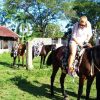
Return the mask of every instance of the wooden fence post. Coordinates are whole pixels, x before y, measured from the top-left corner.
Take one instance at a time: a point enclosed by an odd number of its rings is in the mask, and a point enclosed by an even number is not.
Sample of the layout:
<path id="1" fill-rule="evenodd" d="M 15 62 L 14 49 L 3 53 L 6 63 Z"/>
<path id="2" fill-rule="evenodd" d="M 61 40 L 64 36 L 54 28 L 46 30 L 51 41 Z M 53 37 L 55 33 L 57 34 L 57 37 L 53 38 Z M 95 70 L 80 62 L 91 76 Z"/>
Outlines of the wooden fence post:
<path id="1" fill-rule="evenodd" d="M 28 41 L 26 44 L 26 69 L 31 70 L 33 69 L 32 60 L 32 45 L 31 41 Z"/>

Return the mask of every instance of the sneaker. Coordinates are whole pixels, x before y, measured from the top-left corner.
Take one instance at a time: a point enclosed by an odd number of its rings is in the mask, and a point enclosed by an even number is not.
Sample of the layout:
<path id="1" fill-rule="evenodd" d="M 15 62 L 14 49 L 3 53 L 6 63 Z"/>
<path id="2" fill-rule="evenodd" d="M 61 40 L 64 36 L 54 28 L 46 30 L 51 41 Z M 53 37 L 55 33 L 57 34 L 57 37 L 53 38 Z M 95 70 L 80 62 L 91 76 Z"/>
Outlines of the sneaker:
<path id="1" fill-rule="evenodd" d="M 74 67 L 69 67 L 69 72 L 75 72 L 75 71 Z"/>
<path id="2" fill-rule="evenodd" d="M 68 71 L 68 74 L 73 77 L 76 76 L 76 73 L 74 68 L 72 67 L 70 67 Z"/>
<path id="3" fill-rule="evenodd" d="M 78 77 L 76 73 L 77 72 L 68 72 L 68 76 L 69 74 L 70 76 L 76 78 L 74 77 Z"/>

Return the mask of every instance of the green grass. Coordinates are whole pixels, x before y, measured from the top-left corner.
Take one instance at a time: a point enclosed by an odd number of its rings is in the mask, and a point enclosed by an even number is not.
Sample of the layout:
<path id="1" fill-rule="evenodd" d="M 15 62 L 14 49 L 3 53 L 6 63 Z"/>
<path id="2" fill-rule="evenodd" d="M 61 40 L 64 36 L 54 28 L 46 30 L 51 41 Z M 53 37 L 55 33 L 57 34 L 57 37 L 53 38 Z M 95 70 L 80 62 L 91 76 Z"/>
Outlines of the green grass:
<path id="1" fill-rule="evenodd" d="M 50 96 L 50 76 L 52 72 L 52 67 L 50 66 L 47 68 L 45 65 L 41 70 L 39 67 L 40 57 L 36 57 L 33 61 L 33 63 L 34 69 L 30 71 L 27 70 L 21 66 L 20 67 L 19 69 L 12 66 L 11 67 L 12 59 L 9 53 L 3 53 L 5 54 L 0 54 L 0 100 L 63 100 L 63 97 L 60 90 L 60 86 L 59 82 L 60 74 L 61 73 L 59 69 L 59 72 L 57 74 L 54 85 L 55 87 L 55 96 L 53 97 Z M 65 90 L 67 91 L 70 100 L 77 100 L 78 82 L 78 78 L 75 78 L 73 83 L 73 78 L 69 76 L 67 76 L 65 80 Z M 92 98 L 91 100 L 96 97 L 96 93 L 95 82 L 94 80 L 91 91 L 90 98 Z M 84 100 L 86 85 L 84 86 L 83 96 L 81 100 Z M 86 84 L 86 82 L 84 83 Z"/>

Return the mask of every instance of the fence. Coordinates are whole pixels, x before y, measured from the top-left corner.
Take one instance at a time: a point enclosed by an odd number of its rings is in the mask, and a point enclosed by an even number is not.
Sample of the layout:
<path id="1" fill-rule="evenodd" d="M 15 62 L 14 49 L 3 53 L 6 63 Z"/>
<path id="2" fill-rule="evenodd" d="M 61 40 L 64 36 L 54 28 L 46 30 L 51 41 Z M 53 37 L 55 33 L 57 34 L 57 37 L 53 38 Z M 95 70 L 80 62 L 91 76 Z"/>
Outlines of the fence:
<path id="1" fill-rule="evenodd" d="M 66 45 L 67 44 L 67 40 L 64 40 L 60 38 L 53 39 L 51 38 L 34 38 L 32 41 L 28 41 L 26 45 L 26 63 L 27 69 L 30 69 L 28 70 L 33 69 L 32 60 L 32 47 L 35 46 L 39 46 L 40 48 L 40 52 L 43 45 L 47 45 L 56 44 L 56 48 L 61 47 L 59 46 Z"/>

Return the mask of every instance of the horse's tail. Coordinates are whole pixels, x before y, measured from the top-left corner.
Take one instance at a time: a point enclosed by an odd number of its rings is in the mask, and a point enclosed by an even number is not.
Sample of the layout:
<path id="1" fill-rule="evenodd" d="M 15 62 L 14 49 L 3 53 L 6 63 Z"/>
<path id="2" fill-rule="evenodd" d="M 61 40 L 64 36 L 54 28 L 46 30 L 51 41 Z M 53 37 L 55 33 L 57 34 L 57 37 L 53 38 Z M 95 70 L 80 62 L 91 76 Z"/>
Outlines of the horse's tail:
<path id="1" fill-rule="evenodd" d="M 49 67 L 52 63 L 53 64 L 54 51 L 54 49 L 50 54 L 47 59 L 46 63 Z"/>

